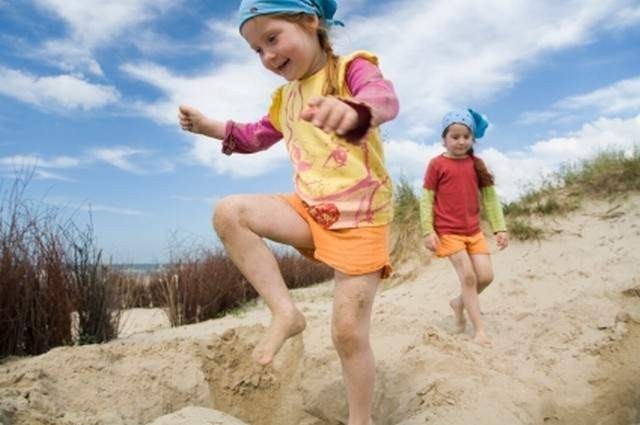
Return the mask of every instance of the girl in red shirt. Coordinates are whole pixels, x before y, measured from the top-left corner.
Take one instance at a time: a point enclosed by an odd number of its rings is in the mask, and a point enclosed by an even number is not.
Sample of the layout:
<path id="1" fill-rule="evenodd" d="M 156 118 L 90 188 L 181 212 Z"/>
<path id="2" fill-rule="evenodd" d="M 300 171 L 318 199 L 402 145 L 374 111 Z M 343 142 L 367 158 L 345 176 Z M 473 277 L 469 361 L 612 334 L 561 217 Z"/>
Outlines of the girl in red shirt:
<path id="1" fill-rule="evenodd" d="M 464 332 L 466 324 L 464 313 L 465 308 L 475 330 L 474 341 L 483 345 L 490 344 L 481 317 L 478 295 L 494 280 L 489 248 L 480 227 L 480 203 L 482 203 L 493 231 L 498 248 L 503 249 L 509 244 L 501 205 L 495 190 L 493 177 L 482 160 L 473 155 L 473 143 L 484 135 L 488 122 L 478 113 L 470 109 L 461 109 L 446 114 L 442 121 L 442 139 L 446 152 L 430 161 L 425 175 L 420 206 L 421 224 L 425 246 L 439 257 L 449 257 L 461 282 L 461 294 L 450 301 L 450 305 L 453 310 L 458 332 Z"/>

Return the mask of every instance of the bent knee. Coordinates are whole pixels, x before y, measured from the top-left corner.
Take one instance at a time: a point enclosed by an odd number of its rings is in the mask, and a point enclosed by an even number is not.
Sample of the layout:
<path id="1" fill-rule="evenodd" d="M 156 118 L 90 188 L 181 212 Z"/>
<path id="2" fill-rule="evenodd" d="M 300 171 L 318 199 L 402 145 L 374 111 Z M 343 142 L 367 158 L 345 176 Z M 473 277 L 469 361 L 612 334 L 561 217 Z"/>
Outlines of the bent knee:
<path id="1" fill-rule="evenodd" d="M 246 209 L 243 204 L 241 196 L 232 195 L 224 198 L 217 202 L 213 212 L 212 223 L 217 234 L 222 237 L 223 235 L 243 222 Z"/>

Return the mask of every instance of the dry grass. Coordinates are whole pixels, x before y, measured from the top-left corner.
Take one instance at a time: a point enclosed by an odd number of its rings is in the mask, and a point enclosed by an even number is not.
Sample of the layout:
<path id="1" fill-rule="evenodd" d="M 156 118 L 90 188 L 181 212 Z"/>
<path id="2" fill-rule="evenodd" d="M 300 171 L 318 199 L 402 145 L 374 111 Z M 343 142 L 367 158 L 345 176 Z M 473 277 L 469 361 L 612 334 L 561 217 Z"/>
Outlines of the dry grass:
<path id="1" fill-rule="evenodd" d="M 68 264 L 70 268 L 70 276 L 72 287 L 73 301 L 78 318 L 77 328 L 73 330 L 79 344 L 103 343 L 116 338 L 120 319 L 120 303 L 117 297 L 118 293 L 117 275 L 112 273 L 111 268 L 102 263 L 102 251 L 95 247 L 92 226 L 83 231 L 73 227 L 73 233 L 67 232 L 67 237 L 70 242 Z"/>
<path id="2" fill-rule="evenodd" d="M 396 185 L 394 201 L 394 220 L 392 224 L 391 235 L 391 262 L 395 265 L 403 263 L 413 259 L 421 261 L 425 261 L 428 256 L 423 246 L 420 223 L 419 199 L 414 192 L 411 186 L 404 178 Z"/>
<path id="3" fill-rule="evenodd" d="M 543 230 L 524 221 L 521 219 L 515 218 L 512 220 L 508 221 L 507 225 L 508 229 L 508 232 L 512 238 L 523 241 L 540 240 L 543 238 L 544 234 Z"/>
<path id="4" fill-rule="evenodd" d="M 71 340 L 71 321 L 72 303 L 68 296 L 69 290 L 64 248 L 61 235 L 51 223 L 53 218 L 49 212 L 36 210 L 24 200 L 24 192 L 28 183 L 24 180 L 17 180 L 11 188 L 3 194 L 0 209 L 0 357 L 17 354 L 39 354 L 59 345 L 68 344 Z"/>
<path id="5" fill-rule="evenodd" d="M 516 201 L 505 205 L 505 213 L 509 230 L 513 237 L 520 240 L 538 240 L 544 238 L 544 231 L 531 224 L 532 219 L 550 216 L 564 215 L 579 208 L 583 200 L 596 197 L 600 199 L 613 199 L 631 192 L 640 190 L 640 148 L 629 154 L 625 154 L 621 152 L 605 152 L 593 159 L 570 166 L 565 166 L 539 189 L 528 192 Z"/>
<path id="6" fill-rule="evenodd" d="M 226 255 L 221 251 L 200 250 L 194 254 L 184 253 L 161 270 L 152 274 L 150 287 L 158 293 L 149 296 L 154 302 L 166 309 L 171 325 L 176 326 L 204 321 L 213 318 L 219 317 L 256 298 L 258 294 Z M 288 252 L 275 254 L 285 282 L 290 289 L 310 286 L 331 278 L 333 272 L 328 266 L 308 260 L 296 253 Z"/>
<path id="7" fill-rule="evenodd" d="M 40 207 L 26 200 L 25 193 L 29 178 L 18 178 L 9 190 L 2 192 L 0 208 L 0 357 L 11 355 L 33 355 L 43 353 L 54 347 L 74 343 L 74 335 L 80 335 L 80 342 L 104 341 L 115 336 L 113 332 L 102 332 L 105 327 L 117 326 L 118 315 L 110 311 L 104 292 L 95 292 L 100 286 L 88 285 L 92 271 L 101 267 L 97 258 L 76 251 L 77 246 L 92 247 L 93 239 L 92 233 L 77 232 L 71 225 L 63 226 L 55 210 Z M 80 319 L 74 333 L 72 329 L 72 315 L 76 311 Z M 106 308 L 108 312 L 102 315 L 96 314 L 98 308 L 101 312 Z M 101 285 L 108 287 L 109 283 L 103 280 Z"/>

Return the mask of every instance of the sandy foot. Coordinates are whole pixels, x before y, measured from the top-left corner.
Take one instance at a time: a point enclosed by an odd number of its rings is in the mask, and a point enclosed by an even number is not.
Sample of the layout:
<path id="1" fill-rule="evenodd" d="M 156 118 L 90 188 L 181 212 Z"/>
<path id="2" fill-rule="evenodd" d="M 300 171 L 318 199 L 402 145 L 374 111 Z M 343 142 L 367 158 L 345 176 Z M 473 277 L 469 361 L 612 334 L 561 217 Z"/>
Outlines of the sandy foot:
<path id="1" fill-rule="evenodd" d="M 297 309 L 292 316 L 274 315 L 268 328 L 253 352 L 253 357 L 254 361 L 261 365 L 265 366 L 271 364 L 274 357 L 283 345 L 286 340 L 302 332 L 306 326 L 306 322 L 304 316 Z"/>
<path id="2" fill-rule="evenodd" d="M 463 303 L 459 296 L 450 300 L 449 304 L 452 309 L 454 314 L 455 328 L 456 333 L 464 333 L 466 328 L 466 320 L 464 316 L 464 310 L 463 312 L 464 307 Z"/>
<path id="3" fill-rule="evenodd" d="M 474 342 L 482 346 L 489 346 L 491 345 L 491 341 L 488 337 L 484 332 L 476 332 L 474 339 Z"/>

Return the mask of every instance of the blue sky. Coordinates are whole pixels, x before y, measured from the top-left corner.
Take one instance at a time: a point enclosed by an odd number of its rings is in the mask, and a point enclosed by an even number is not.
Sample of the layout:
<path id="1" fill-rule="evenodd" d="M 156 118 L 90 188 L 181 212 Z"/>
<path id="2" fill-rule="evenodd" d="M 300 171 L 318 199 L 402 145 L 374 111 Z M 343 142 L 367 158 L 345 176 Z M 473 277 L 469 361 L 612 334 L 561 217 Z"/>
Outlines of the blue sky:
<path id="1" fill-rule="evenodd" d="M 98 243 L 115 262 L 153 262 L 166 260 L 172 243 L 217 245 L 209 222 L 215 200 L 233 193 L 291 192 L 291 169 L 281 143 L 257 155 L 226 157 L 220 153 L 219 142 L 179 131 L 176 121 L 177 105 L 188 102 L 217 119 L 256 120 L 266 112 L 271 92 L 283 82 L 266 71 L 238 33 L 234 19 L 237 1 L 151 0 L 96 1 L 92 0 L 0 0 L 0 185 L 5 191 L 19 169 L 34 169 L 28 195 L 83 223 L 91 212 Z M 419 187 L 427 161 L 442 150 L 437 134 L 440 117 L 450 108 L 470 106 L 486 115 L 493 125 L 475 148 L 496 174 L 499 194 L 509 201 L 564 162 L 589 158 L 604 149 L 630 150 L 640 142 L 640 3 L 628 0 L 535 1 L 495 0 L 476 2 L 457 0 L 340 1 L 337 15 L 347 26 L 334 30 L 333 39 L 338 53 L 367 48 L 379 56 L 383 73 L 395 84 L 402 110 L 398 118 L 383 128 L 388 166 L 396 179 L 402 176 Z"/>

